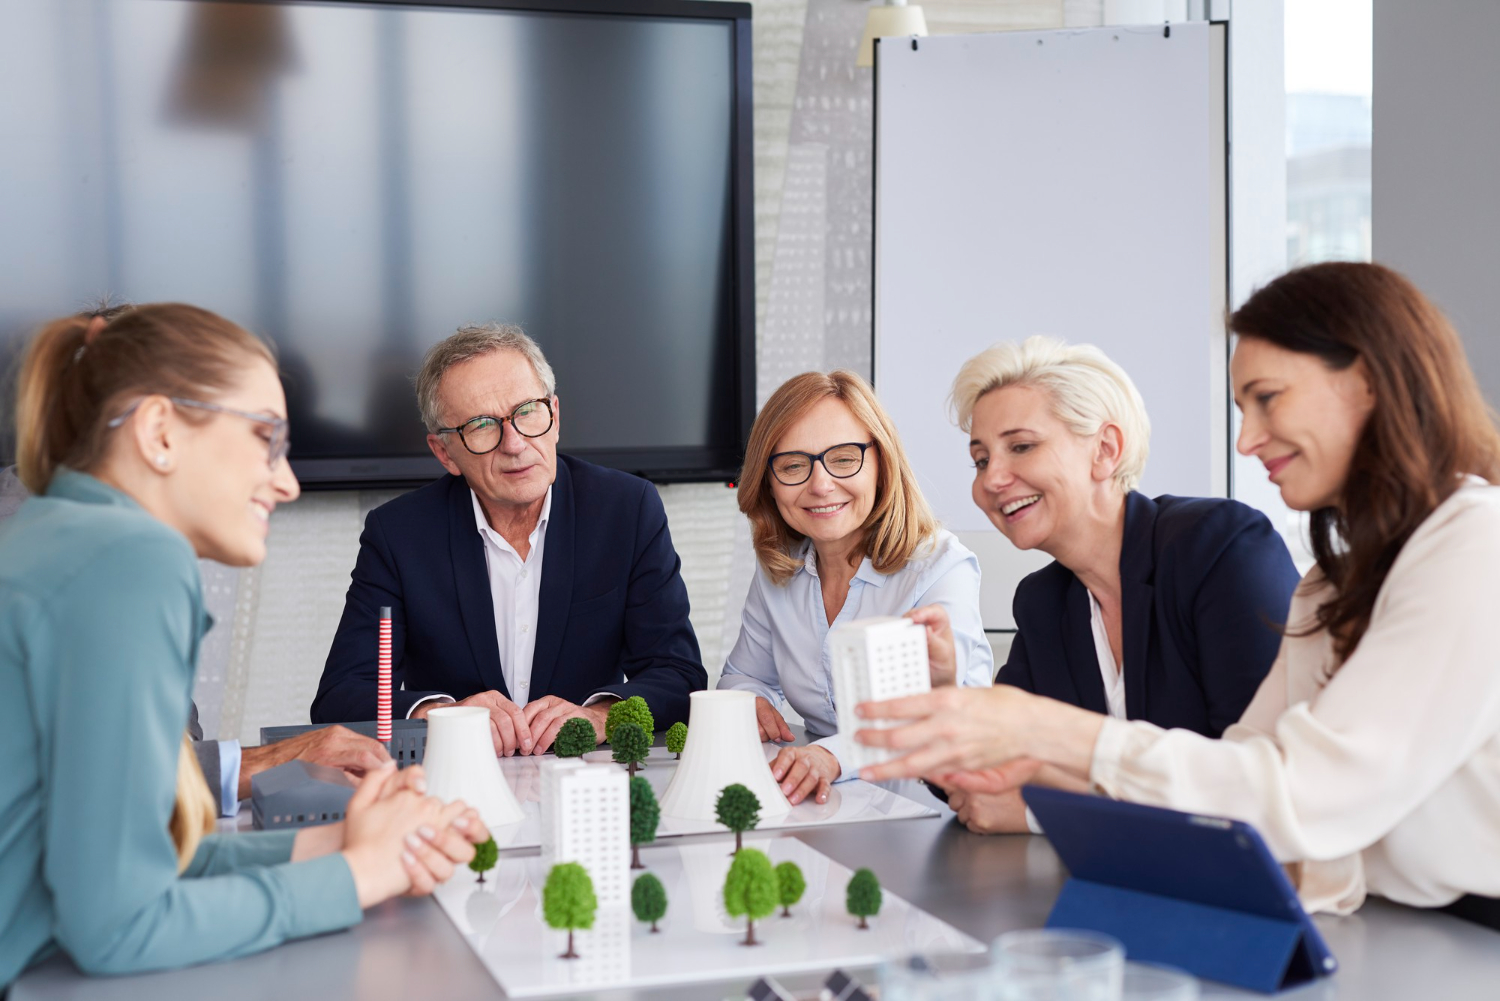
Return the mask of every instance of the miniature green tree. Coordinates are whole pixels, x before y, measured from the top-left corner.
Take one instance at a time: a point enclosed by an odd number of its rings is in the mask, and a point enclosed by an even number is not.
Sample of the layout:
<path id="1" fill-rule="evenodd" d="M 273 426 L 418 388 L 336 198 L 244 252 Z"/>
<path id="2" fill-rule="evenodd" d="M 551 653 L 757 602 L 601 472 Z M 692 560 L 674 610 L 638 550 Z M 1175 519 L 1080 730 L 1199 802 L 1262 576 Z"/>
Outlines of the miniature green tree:
<path id="1" fill-rule="evenodd" d="M 878 915 L 882 902 L 882 893 L 877 877 L 869 868 L 861 868 L 854 873 L 847 886 L 846 895 L 846 910 L 852 915 L 860 918 L 859 929 L 868 929 L 867 917 Z"/>
<path id="2" fill-rule="evenodd" d="M 543 906 L 544 918 L 551 929 L 568 930 L 568 949 L 558 958 L 569 959 L 579 958 L 574 946 L 574 930 L 579 929 L 589 930 L 593 925 L 597 903 L 591 879 L 585 869 L 577 863 L 561 863 L 551 867 L 543 889 Z"/>
<path id="3" fill-rule="evenodd" d="M 790 917 L 790 906 L 799 902 L 805 892 L 806 886 L 805 880 L 799 866 L 794 862 L 786 861 L 776 866 L 775 871 L 778 883 L 779 901 L 783 908 L 783 917 Z"/>
<path id="4" fill-rule="evenodd" d="M 557 757 L 577 757 L 595 748 L 598 742 L 596 733 L 592 724 L 584 717 L 572 717 L 563 724 L 554 741 L 554 750 Z"/>
<path id="5" fill-rule="evenodd" d="M 612 759 L 618 763 L 627 764 L 630 775 L 634 779 L 636 771 L 649 752 L 650 740 L 642 729 L 635 724 L 626 722 L 616 727 L 611 743 L 613 748 Z"/>
<path id="6" fill-rule="evenodd" d="M 616 727 L 622 723 L 635 723 L 648 736 L 648 744 L 654 739 L 655 729 L 654 719 L 649 707 L 641 696 L 633 696 L 627 699 L 617 702 L 610 706 L 606 719 L 605 730 L 606 741 L 613 743 L 613 735 Z"/>
<path id="7" fill-rule="evenodd" d="M 475 846 L 475 855 L 468 865 L 470 869 L 478 874 L 478 882 L 485 882 L 485 873 L 496 866 L 498 858 L 498 847 L 493 837 L 484 842 Z"/>
<path id="8" fill-rule="evenodd" d="M 731 917 L 747 916 L 747 935 L 742 945 L 752 946 L 757 944 L 754 935 L 754 922 L 773 913 L 777 904 L 777 880 L 769 858 L 761 851 L 751 848 L 738 851 L 729 869 L 723 889 L 723 895 L 726 911 Z"/>
<path id="9" fill-rule="evenodd" d="M 665 734 L 666 749 L 680 759 L 682 751 L 685 747 L 688 731 L 687 725 L 679 721 L 671 726 Z"/>
<path id="10" fill-rule="evenodd" d="M 651 786 L 644 778 L 634 776 L 629 779 L 630 837 L 632 848 L 632 869 L 645 868 L 640 860 L 639 845 L 654 841 L 660 817 L 660 809 Z"/>
<path id="11" fill-rule="evenodd" d="M 737 783 L 724 787 L 716 801 L 716 821 L 734 832 L 736 836 L 735 849 L 736 854 L 742 849 L 742 833 L 747 830 L 752 830 L 758 825 L 760 805 L 758 798 L 744 785 Z"/>
<path id="12" fill-rule="evenodd" d="M 651 923 L 650 933 L 658 933 L 657 922 L 666 915 L 668 907 L 668 899 L 663 885 L 657 877 L 650 873 L 645 873 L 636 879 L 632 887 L 631 901 L 634 914 L 638 921 Z"/>

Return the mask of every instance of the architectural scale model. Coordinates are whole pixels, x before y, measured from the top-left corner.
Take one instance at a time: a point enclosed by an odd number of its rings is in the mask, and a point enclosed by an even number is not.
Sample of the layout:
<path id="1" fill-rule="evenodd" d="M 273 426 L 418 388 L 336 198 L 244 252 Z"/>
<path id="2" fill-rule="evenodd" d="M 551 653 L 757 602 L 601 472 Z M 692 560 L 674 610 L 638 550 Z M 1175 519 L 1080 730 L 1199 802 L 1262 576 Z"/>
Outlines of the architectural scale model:
<path id="1" fill-rule="evenodd" d="M 687 740 L 688 730 L 686 724 L 677 721 L 667 730 L 665 737 L 665 743 L 668 751 L 674 754 L 676 759 L 680 759 Z"/>
<path id="2" fill-rule="evenodd" d="M 649 781 L 634 775 L 629 781 L 631 869 L 644 869 L 640 858 L 640 846 L 655 840 L 660 817 L 660 809 Z"/>
<path id="3" fill-rule="evenodd" d="M 478 874 L 477 882 L 485 883 L 485 873 L 495 867 L 498 860 L 498 846 L 493 836 L 486 841 L 475 846 L 474 858 L 468 863 L 468 868 Z"/>
<path id="4" fill-rule="evenodd" d="M 783 908 L 783 917 L 791 917 L 790 907 L 800 901 L 806 889 L 806 881 L 800 868 L 795 862 L 785 861 L 775 867 L 780 902 Z"/>
<path id="5" fill-rule="evenodd" d="M 867 721 L 855 716 L 855 707 L 862 702 L 888 699 L 930 691 L 931 684 L 924 627 L 902 617 L 876 617 L 853 621 L 832 631 L 829 637 L 834 695 L 840 732 L 847 735 L 845 742 L 847 765 L 855 770 L 888 760 L 894 755 L 885 749 L 868 747 L 855 742 L 852 735 L 860 728 L 893 726 L 895 721 Z"/>
<path id="6" fill-rule="evenodd" d="M 758 944 L 754 932 L 754 921 L 767 917 L 775 911 L 778 900 L 777 879 L 770 858 L 757 848 L 743 848 L 737 851 L 725 879 L 723 890 L 723 900 L 726 913 L 732 917 L 745 916 L 747 930 L 743 945 L 753 946 Z"/>
<path id="7" fill-rule="evenodd" d="M 567 951 L 558 958 L 575 960 L 579 956 L 575 947 L 575 931 L 579 929 L 587 930 L 592 928 L 597 910 L 597 901 L 589 874 L 584 867 L 572 862 L 565 862 L 552 866 L 543 889 L 543 917 L 550 928 L 568 931 Z"/>
<path id="8" fill-rule="evenodd" d="M 654 934 L 659 932 L 658 923 L 666 914 L 668 907 L 668 900 L 664 886 L 656 876 L 648 872 L 638 877 L 632 887 L 632 909 L 637 920 L 650 925 L 650 932 Z"/>
<path id="9" fill-rule="evenodd" d="M 629 901 L 630 827 L 629 778 L 620 768 L 609 764 L 588 764 L 576 758 L 562 759 L 541 759 L 540 803 L 542 861 L 548 866 L 576 861 L 589 872 L 597 901 L 602 907 L 625 906 Z"/>
<path id="10" fill-rule="evenodd" d="M 594 750 L 598 742 L 593 726 L 588 720 L 581 717 L 573 717 L 565 722 L 554 741 L 553 751 L 557 757 L 579 757 L 588 752 Z"/>
<path id="11" fill-rule="evenodd" d="M 868 929 L 868 918 L 879 914 L 882 904 L 883 894 L 878 880 L 873 871 L 867 868 L 860 868 L 853 874 L 846 887 L 846 908 L 849 914 L 860 918 L 858 928 L 862 930 Z"/>
<path id="12" fill-rule="evenodd" d="M 691 692 L 689 728 L 685 745 L 670 782 L 660 801 L 664 818 L 714 822 L 716 818 L 715 804 L 721 791 L 730 784 L 744 784 L 759 800 L 761 821 L 778 820 L 793 810 L 770 771 L 755 714 L 755 695 L 747 690 L 725 690 Z"/>
<path id="13" fill-rule="evenodd" d="M 641 696 L 633 696 L 627 699 L 617 702 L 610 706 L 606 719 L 606 741 L 612 743 L 615 728 L 622 723 L 634 723 L 646 733 L 648 746 L 654 739 L 655 727 L 654 718 L 647 703 Z"/>
<path id="14" fill-rule="evenodd" d="M 429 794 L 446 802 L 461 799 L 477 811 L 487 827 L 493 829 L 523 822 L 525 814 L 500 768 L 491 737 L 489 710 L 481 706 L 449 705 L 430 710 L 427 718 L 428 732 L 423 765 Z"/>

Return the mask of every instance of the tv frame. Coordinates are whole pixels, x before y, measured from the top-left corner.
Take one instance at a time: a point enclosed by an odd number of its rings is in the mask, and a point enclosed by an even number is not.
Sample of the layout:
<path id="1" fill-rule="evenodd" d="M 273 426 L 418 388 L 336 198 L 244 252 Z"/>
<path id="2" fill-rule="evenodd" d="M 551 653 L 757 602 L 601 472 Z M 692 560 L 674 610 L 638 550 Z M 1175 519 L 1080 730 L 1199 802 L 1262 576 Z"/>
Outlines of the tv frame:
<path id="1" fill-rule="evenodd" d="M 264 3 L 279 6 L 419 7 L 526 11 L 555 15 L 603 15 L 728 21 L 733 29 L 731 176 L 731 295 L 732 299 L 734 383 L 738 393 L 736 444 L 733 450 L 698 446 L 593 450 L 561 448 L 568 455 L 661 482 L 732 482 L 739 477 L 744 450 L 755 414 L 756 370 L 751 3 L 722 0 L 560 0 L 556 4 L 532 0 L 195 0 L 202 2 Z M 367 489 L 419 486 L 445 473 L 434 456 L 374 456 L 339 458 L 298 458 L 295 454 L 296 429 L 293 425 L 291 466 L 304 488 L 312 490 Z"/>

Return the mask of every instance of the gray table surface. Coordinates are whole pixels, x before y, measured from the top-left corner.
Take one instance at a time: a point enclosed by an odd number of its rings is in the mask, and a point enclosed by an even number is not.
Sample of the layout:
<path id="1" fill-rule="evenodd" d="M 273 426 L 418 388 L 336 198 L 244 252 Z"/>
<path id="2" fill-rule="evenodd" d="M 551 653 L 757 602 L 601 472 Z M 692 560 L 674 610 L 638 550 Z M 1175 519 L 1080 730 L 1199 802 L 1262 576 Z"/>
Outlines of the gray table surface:
<path id="1" fill-rule="evenodd" d="M 112 978 L 84 978 L 67 958 L 58 955 L 25 974 L 11 989 L 11 1001 L 120 1001 L 153 998 L 211 998 L 218 1001 L 296 996 L 328 1001 L 426 997 L 464 998 L 503 997 L 503 993 L 435 903 L 426 899 L 398 899 L 370 910 L 362 924 L 348 931 L 290 943 L 244 959 L 164 973 Z M 1008 930 L 1042 926 L 1066 874 L 1045 838 L 1027 835 L 983 836 L 967 832 L 946 809 L 942 817 L 826 828 L 797 833 L 804 842 L 849 867 L 871 866 L 889 890 L 985 942 Z M 1337 976 L 1282 996 L 1300 999 L 1378 1000 L 1500 998 L 1500 934 L 1442 914 L 1412 910 L 1376 898 L 1352 917 L 1317 917 L 1317 923 L 1342 966 Z M 714 984 L 576 995 L 608 1001 L 701 1001 L 741 997 L 749 985 L 741 979 Z M 820 976 L 779 977 L 785 985 L 804 994 L 815 988 Z M 1205 998 L 1245 998 L 1259 996 L 1204 983 Z M 940 807 L 915 783 L 898 785 L 898 791 Z"/>

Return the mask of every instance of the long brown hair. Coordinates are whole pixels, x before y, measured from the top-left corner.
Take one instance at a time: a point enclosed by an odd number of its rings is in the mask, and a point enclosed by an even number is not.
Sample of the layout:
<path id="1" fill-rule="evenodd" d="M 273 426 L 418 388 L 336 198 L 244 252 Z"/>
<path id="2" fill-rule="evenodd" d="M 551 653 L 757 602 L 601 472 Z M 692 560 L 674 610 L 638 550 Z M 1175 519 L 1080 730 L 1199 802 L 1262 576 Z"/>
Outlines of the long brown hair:
<path id="1" fill-rule="evenodd" d="M 60 465 L 86 471 L 94 471 L 106 453 L 108 421 L 129 405 L 131 399 L 154 394 L 207 400 L 232 386 L 248 364 L 260 358 L 275 365 L 269 346 L 242 328 L 204 309 L 171 303 L 109 309 L 63 317 L 44 325 L 31 340 L 20 366 L 16 396 L 17 476 L 33 493 L 44 493 Z M 185 736 L 176 769 L 176 802 L 168 829 L 176 847 L 180 872 L 191 861 L 203 835 L 214 828 L 214 801 Z M 209 420 L 196 411 L 179 411 L 184 420 Z"/>
<path id="2" fill-rule="evenodd" d="M 918 487 L 894 425 L 867 382 L 853 371 L 837 370 L 830 373 L 809 372 L 793 377 L 776 390 L 760 411 L 751 431 L 737 495 L 739 509 L 750 519 L 753 546 L 766 573 L 779 585 L 788 582 L 802 564 L 793 556 L 804 538 L 785 522 L 776 505 L 767 461 L 788 428 L 826 398 L 841 400 L 875 443 L 865 461 L 876 460 L 878 471 L 875 502 L 863 526 L 863 544 L 853 550 L 852 557 L 869 557 L 875 570 L 885 575 L 903 567 L 937 531 L 938 524 Z"/>
<path id="3" fill-rule="evenodd" d="M 1319 607 L 1313 629 L 1328 629 L 1341 663 L 1354 651 L 1368 627 L 1376 598 L 1397 555 L 1418 526 L 1459 487 L 1466 473 L 1500 483 L 1500 433 L 1474 376 L 1457 333 L 1439 310 L 1405 277 L 1380 265 L 1357 263 L 1323 263 L 1292 270 L 1258 291 L 1230 317 L 1230 329 L 1240 336 L 1258 338 L 1288 350 L 1317 356 L 1332 370 L 1345 370 L 1360 361 L 1374 397 L 1374 407 L 1359 437 L 1337 504 L 1310 512 L 1310 535 L 1316 563 L 1335 593 Z"/>

